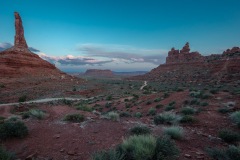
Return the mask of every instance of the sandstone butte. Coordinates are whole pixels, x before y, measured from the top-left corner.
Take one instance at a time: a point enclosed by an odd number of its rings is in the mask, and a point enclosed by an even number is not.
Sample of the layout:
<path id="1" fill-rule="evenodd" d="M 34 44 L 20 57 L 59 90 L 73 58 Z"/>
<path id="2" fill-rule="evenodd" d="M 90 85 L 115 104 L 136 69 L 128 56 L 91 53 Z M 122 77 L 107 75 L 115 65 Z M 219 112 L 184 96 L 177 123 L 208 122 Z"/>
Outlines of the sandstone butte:
<path id="1" fill-rule="evenodd" d="M 163 82 L 178 82 L 182 83 L 185 82 L 200 83 L 204 82 L 209 83 L 217 83 L 232 82 L 237 83 L 240 79 L 240 47 L 233 47 L 232 49 L 228 49 L 221 54 L 214 54 L 207 56 L 203 56 L 198 52 L 190 52 L 190 48 L 189 43 L 186 43 L 184 47 L 180 51 L 173 48 L 168 52 L 168 56 L 166 58 L 166 63 L 160 65 L 144 75 L 136 76 L 130 79 L 137 80 L 147 80 Z"/>
<path id="2" fill-rule="evenodd" d="M 84 74 L 84 75 L 89 76 L 95 76 L 106 77 L 110 77 L 114 76 L 113 72 L 111 70 L 107 70 L 93 69 L 88 69 Z"/>
<path id="3" fill-rule="evenodd" d="M 42 76 L 48 76 L 57 77 L 66 76 L 65 73 L 64 73 L 59 70 L 52 64 L 42 59 L 37 55 L 31 52 L 28 48 L 28 46 L 24 36 L 24 30 L 21 17 L 20 16 L 17 12 L 14 13 L 15 19 L 15 35 L 14 46 L 1 52 L 0 53 L 0 76 L 1 78 L 6 77 L 11 77 Z"/>

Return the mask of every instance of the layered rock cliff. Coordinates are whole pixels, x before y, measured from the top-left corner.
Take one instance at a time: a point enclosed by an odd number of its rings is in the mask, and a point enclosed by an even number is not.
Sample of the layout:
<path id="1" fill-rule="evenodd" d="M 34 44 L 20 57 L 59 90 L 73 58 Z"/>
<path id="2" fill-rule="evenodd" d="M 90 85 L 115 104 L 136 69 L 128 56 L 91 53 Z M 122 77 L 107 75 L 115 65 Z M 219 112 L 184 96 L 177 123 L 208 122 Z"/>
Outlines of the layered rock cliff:
<path id="1" fill-rule="evenodd" d="M 213 83 L 228 82 L 237 82 L 240 78 L 240 51 L 239 47 L 234 47 L 223 52 L 223 54 L 218 54 L 207 56 L 203 56 L 197 52 L 190 52 L 189 42 L 180 51 L 173 48 L 169 51 L 166 59 L 166 63 L 160 65 L 144 75 L 132 77 L 131 79 L 156 81 L 163 82 L 193 82 L 199 83 L 204 82 L 208 83 L 213 82 Z"/>

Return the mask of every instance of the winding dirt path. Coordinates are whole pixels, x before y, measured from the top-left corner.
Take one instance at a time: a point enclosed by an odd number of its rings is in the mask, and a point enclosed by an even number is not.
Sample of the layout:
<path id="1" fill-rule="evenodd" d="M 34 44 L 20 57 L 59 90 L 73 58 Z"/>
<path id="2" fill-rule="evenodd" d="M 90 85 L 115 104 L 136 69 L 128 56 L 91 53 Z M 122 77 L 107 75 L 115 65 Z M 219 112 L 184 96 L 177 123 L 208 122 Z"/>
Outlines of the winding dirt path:
<path id="1" fill-rule="evenodd" d="M 34 100 L 23 102 L 8 103 L 4 104 L 0 104 L 0 108 L 2 106 L 7 106 L 16 105 L 23 104 L 38 103 L 42 103 L 54 101 L 66 99 L 67 100 L 73 101 L 84 100 L 88 100 L 93 98 L 94 97 L 89 98 L 85 99 L 87 98 L 71 98 L 65 97 L 67 98 L 49 98 Z"/>
<path id="2" fill-rule="evenodd" d="M 144 87 L 147 86 L 147 81 L 144 81 L 144 84 L 141 86 L 140 90 L 143 90 Z"/>

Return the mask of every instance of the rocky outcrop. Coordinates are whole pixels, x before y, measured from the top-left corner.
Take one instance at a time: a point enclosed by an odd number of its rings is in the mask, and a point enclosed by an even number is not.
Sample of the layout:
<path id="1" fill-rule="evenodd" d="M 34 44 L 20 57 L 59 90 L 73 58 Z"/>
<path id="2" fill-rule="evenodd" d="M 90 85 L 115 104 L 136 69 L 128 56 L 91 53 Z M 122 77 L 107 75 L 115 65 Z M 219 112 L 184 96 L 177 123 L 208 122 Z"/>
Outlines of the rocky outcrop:
<path id="1" fill-rule="evenodd" d="M 233 82 L 237 82 L 240 78 L 240 52 L 239 47 L 234 47 L 231 49 L 226 50 L 223 54 L 216 54 L 207 56 L 203 56 L 197 52 L 190 52 L 189 42 L 187 43 L 181 51 L 177 50 L 173 48 L 169 51 L 166 59 L 166 63 L 160 65 L 156 68 L 152 70 L 144 75 L 132 77 L 131 79 L 156 81 L 170 83 L 174 82 L 185 83 L 210 83 Z"/>
<path id="2" fill-rule="evenodd" d="M 240 48 L 238 47 L 233 47 L 232 49 L 228 49 L 222 53 L 224 54 L 222 55 L 232 55 L 238 53 L 240 53 Z"/>
<path id="3" fill-rule="evenodd" d="M 27 49 L 28 47 L 27 43 L 26 42 L 24 35 L 24 31 L 22 23 L 22 20 L 19 14 L 20 13 L 15 12 L 14 14 L 15 16 L 15 32 L 16 30 L 14 45 L 15 47 L 20 48 Z"/>
<path id="4" fill-rule="evenodd" d="M 110 70 L 106 70 L 92 69 L 88 69 L 85 73 L 84 75 L 87 76 L 93 76 L 108 77 L 112 77 L 114 75 L 112 71 Z"/>
<path id="5" fill-rule="evenodd" d="M 190 52 L 190 47 L 188 41 L 183 48 L 179 51 L 180 50 L 175 50 L 175 48 L 172 48 L 171 51 L 168 52 L 168 57 L 166 59 L 166 64 L 181 63 L 198 62 L 202 62 L 204 61 L 204 57 L 200 54 L 197 52 Z"/>
<path id="6" fill-rule="evenodd" d="M 60 76 L 65 73 L 63 73 L 59 70 L 52 64 L 42 59 L 37 55 L 33 53 L 28 50 L 28 46 L 24 37 L 24 31 L 21 18 L 19 14 L 16 12 L 14 13 L 15 17 L 15 28 L 16 32 L 15 37 L 15 42 L 13 47 L 4 51 L 0 52 L 0 76 L 3 77 L 14 77 L 19 76 L 23 77 L 25 75 L 34 75 L 32 76 L 41 75 L 56 75 Z"/>

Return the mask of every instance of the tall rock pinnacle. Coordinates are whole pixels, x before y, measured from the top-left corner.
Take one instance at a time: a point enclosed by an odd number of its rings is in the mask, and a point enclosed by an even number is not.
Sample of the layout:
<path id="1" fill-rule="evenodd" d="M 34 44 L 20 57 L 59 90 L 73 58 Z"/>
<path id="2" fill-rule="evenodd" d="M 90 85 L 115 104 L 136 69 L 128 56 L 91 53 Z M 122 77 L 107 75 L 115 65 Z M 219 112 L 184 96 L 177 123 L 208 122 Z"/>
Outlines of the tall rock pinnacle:
<path id="1" fill-rule="evenodd" d="M 21 18 L 18 12 L 14 12 L 15 18 L 15 32 L 16 30 L 15 38 L 14 47 L 18 48 L 27 49 L 28 49 L 28 46 L 24 37 L 24 31 Z"/>

